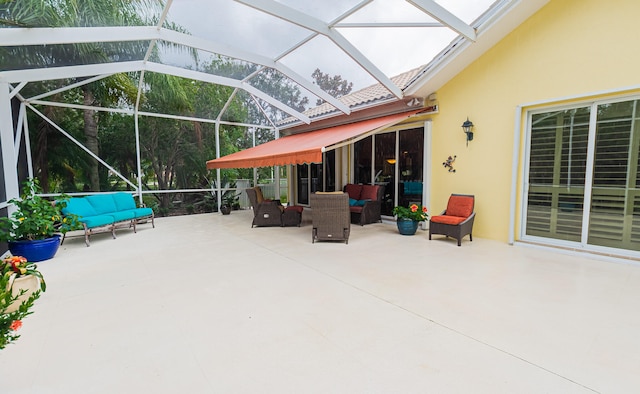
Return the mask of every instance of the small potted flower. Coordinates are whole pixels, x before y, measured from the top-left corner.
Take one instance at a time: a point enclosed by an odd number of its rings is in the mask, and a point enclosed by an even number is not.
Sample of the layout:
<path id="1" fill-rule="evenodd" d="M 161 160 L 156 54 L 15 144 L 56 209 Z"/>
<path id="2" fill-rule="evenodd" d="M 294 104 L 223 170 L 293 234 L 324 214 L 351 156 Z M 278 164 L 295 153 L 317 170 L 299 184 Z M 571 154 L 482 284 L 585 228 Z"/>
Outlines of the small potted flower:
<path id="1" fill-rule="evenodd" d="M 19 338 L 17 331 L 22 325 L 22 319 L 32 313 L 30 310 L 36 299 L 46 290 L 46 286 L 43 276 L 37 269 L 36 265 L 29 262 L 23 256 L 12 256 L 8 253 L 0 261 L 0 349 Z"/>
<path id="2" fill-rule="evenodd" d="M 428 220 L 427 207 L 412 202 L 408 207 L 396 206 L 394 207 L 392 212 L 397 218 L 396 224 L 397 222 L 398 231 L 403 235 L 414 235 L 420 222 Z"/>
<path id="3" fill-rule="evenodd" d="M 25 256 L 29 261 L 34 262 L 50 259 L 54 256 L 60 244 L 60 235 L 80 227 L 77 217 L 73 215 L 63 216 L 61 210 L 66 205 L 65 200 L 66 196 L 62 195 L 59 201 L 52 202 L 38 195 L 41 191 L 38 181 L 34 179 L 28 179 L 24 184 L 20 198 L 12 199 L 8 202 L 18 208 L 8 217 L 0 217 L 0 241 L 8 242 L 9 250 L 15 255 Z"/>

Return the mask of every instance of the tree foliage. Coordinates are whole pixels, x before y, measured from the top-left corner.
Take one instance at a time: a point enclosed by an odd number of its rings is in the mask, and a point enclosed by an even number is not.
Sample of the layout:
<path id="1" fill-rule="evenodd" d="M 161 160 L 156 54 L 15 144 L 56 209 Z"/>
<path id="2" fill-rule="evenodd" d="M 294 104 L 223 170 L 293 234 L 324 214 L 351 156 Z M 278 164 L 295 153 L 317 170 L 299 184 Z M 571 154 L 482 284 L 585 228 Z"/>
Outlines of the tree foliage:
<path id="1" fill-rule="evenodd" d="M 265 101 L 251 97 L 247 92 L 229 87 L 147 72 L 141 82 L 141 73 L 116 74 L 55 95 L 47 99 L 92 107 L 132 107 L 137 100 L 138 86 L 143 86 L 140 107 L 142 111 L 242 123 L 272 126 L 290 115 Z M 211 187 L 213 174 L 205 168 L 206 161 L 216 157 L 215 123 L 156 117 L 139 116 L 141 152 L 142 182 L 144 187 L 167 190 Z M 162 10 L 162 3 L 152 0 L 0 0 L 0 27 L 29 27 L 131 26 L 157 24 L 156 17 Z M 129 189 L 125 182 L 60 133 L 48 122 L 28 111 L 35 174 L 40 179 L 45 192 L 67 192 Z M 44 106 L 38 106 L 38 110 L 111 166 L 133 184 L 137 184 L 137 161 L 134 117 L 117 113 Z M 49 67 L 142 59 L 149 46 L 148 42 L 133 41 L 4 47 L 0 47 L 0 62 L 4 70 Z M 253 74 L 248 83 L 297 111 L 302 112 L 309 106 L 309 99 L 294 82 L 277 70 L 215 55 L 201 63 L 194 49 L 190 53 L 198 70 L 239 80 Z M 219 126 L 220 152 L 223 156 L 253 146 L 254 134 L 256 145 L 275 139 L 273 128 L 233 126 L 221 122 Z M 352 85 L 338 76 L 330 77 L 316 69 L 313 76 L 320 87 L 335 95 L 348 94 Z M 26 98 L 83 80 L 71 79 L 28 83 L 21 92 Z M 224 179 L 253 178 L 252 169 L 231 169 L 222 171 Z M 174 196 L 167 194 L 158 194 L 159 205 L 167 210 Z M 164 27 L 187 33 L 183 28 L 167 21 Z M 271 169 L 260 169 L 261 177 L 272 177 Z M 160 61 L 156 50 L 151 55 L 151 60 Z"/>
<path id="2" fill-rule="evenodd" d="M 352 91 L 353 83 L 343 79 L 339 74 L 332 77 L 322 72 L 318 68 L 312 73 L 312 77 L 318 86 L 333 97 L 338 98 L 347 95 Z M 318 99 L 315 105 L 321 105 L 324 100 Z"/>

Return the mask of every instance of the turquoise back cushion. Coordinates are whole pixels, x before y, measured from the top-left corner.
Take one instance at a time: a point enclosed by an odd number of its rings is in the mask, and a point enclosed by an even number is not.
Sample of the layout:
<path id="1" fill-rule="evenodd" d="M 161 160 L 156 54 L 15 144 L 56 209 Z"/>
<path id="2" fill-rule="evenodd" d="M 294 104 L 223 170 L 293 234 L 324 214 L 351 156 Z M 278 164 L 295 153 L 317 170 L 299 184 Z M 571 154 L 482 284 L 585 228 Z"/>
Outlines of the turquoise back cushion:
<path id="1" fill-rule="evenodd" d="M 61 210 L 64 215 L 73 214 L 80 216 L 78 217 L 83 217 L 94 216 L 98 214 L 93 207 L 86 198 L 77 198 L 69 198 L 66 202 L 66 207 Z"/>
<path id="2" fill-rule="evenodd" d="M 94 209 L 98 214 L 105 214 L 117 211 L 117 209 L 113 198 L 113 194 L 99 194 L 85 197 L 89 202 Z"/>
<path id="3" fill-rule="evenodd" d="M 112 194 L 112 197 L 115 203 L 117 210 L 120 211 L 135 209 L 136 205 L 133 197 L 131 194 L 122 192 Z"/>

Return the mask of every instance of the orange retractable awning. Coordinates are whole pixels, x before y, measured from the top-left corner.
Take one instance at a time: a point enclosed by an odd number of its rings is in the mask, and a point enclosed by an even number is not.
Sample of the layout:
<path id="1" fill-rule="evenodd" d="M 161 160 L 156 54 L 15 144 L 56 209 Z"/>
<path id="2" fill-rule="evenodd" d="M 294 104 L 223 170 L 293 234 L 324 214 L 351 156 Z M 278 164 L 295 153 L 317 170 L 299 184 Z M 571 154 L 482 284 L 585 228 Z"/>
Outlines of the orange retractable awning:
<path id="1" fill-rule="evenodd" d="M 354 138 L 366 133 L 378 131 L 395 124 L 413 115 L 419 111 L 412 111 L 399 114 L 390 115 L 349 124 L 341 125 L 324 129 L 287 136 L 241 151 L 216 159 L 206 161 L 207 169 L 266 167 L 280 165 L 311 163 L 321 163 L 323 151 L 330 150 L 331 146 Z"/>

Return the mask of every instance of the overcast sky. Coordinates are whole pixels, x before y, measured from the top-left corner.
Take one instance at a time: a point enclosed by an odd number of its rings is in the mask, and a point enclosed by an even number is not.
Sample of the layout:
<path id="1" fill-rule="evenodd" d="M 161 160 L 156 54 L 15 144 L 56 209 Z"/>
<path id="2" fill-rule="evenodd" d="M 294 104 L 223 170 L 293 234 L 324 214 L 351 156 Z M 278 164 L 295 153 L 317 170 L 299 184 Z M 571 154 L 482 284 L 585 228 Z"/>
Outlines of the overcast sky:
<path id="1" fill-rule="evenodd" d="M 311 33 L 307 30 L 230 0 L 174 0 L 169 16 L 171 20 L 183 26 L 192 34 L 272 58 L 281 54 Z M 427 63 L 451 41 L 457 34 L 446 28 L 426 28 L 340 29 L 341 33 L 381 70 L 390 77 Z M 324 37 L 317 37 L 280 61 L 308 79 L 316 67 L 331 75 L 339 75 L 354 83 L 354 91 L 377 82 L 372 77 L 362 72 L 352 59 Z M 373 0 L 363 8 L 342 22 L 433 22 L 431 18 L 404 0 Z M 283 4 L 307 13 L 318 19 L 330 21 L 358 4 L 360 0 L 279 0 Z M 487 10 L 494 0 L 435 0 L 465 22 L 470 23 Z"/>

